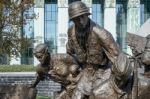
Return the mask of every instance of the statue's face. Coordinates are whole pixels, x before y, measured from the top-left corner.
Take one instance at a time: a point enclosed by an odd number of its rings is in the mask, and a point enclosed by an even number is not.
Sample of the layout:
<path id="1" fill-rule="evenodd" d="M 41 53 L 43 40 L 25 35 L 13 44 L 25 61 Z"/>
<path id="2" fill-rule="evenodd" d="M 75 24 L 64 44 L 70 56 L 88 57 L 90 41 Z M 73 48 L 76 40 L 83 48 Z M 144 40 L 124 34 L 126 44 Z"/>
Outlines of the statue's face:
<path id="1" fill-rule="evenodd" d="M 41 53 L 36 53 L 35 56 L 37 58 L 42 65 L 45 61 L 46 57 L 46 55 L 42 53 Z"/>
<path id="2" fill-rule="evenodd" d="M 88 23 L 88 15 L 86 14 L 79 16 L 72 19 L 72 20 L 75 24 L 77 27 L 81 28 L 85 28 Z"/>

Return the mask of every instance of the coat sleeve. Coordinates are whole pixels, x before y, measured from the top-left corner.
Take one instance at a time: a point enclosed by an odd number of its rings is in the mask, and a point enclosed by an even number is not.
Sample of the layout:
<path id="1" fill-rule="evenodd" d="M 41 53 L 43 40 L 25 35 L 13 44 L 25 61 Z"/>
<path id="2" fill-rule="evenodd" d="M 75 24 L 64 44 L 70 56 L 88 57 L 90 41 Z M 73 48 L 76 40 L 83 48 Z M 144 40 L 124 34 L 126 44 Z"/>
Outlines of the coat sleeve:
<path id="1" fill-rule="evenodd" d="M 112 33 L 110 33 L 106 30 L 98 26 L 96 26 L 95 28 L 94 26 L 94 31 L 97 35 L 99 39 L 100 44 L 102 45 L 105 52 L 107 56 L 111 61 L 112 62 L 114 63 L 118 56 L 121 51 L 120 50 L 118 45 L 115 41 L 111 34 Z"/>
<path id="2" fill-rule="evenodd" d="M 126 55 L 126 54 L 123 53 L 116 42 L 115 41 L 112 36 L 111 33 L 110 33 L 106 30 L 102 28 L 98 27 L 100 28 L 96 28 L 95 31 L 99 38 L 99 41 L 103 47 L 104 51 L 109 59 L 110 59 L 113 65 L 112 68 L 112 72 L 114 73 L 115 77 L 115 78 L 119 79 L 118 78 L 122 80 L 125 79 L 127 80 L 131 74 L 132 70 L 131 63 L 129 59 Z"/>
<path id="3" fill-rule="evenodd" d="M 67 53 L 71 55 L 74 54 L 73 41 L 71 35 L 72 37 L 72 32 L 73 26 L 69 28 L 68 31 L 68 41 L 66 45 L 66 49 Z"/>

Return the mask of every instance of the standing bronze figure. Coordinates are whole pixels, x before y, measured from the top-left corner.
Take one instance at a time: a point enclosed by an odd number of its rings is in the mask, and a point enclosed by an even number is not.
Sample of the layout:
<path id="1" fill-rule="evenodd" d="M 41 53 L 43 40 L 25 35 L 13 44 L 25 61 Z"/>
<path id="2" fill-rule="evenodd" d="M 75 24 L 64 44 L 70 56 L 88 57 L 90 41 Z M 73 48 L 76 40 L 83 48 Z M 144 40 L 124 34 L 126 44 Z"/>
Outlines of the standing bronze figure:
<path id="1" fill-rule="evenodd" d="M 106 90 L 101 87 L 106 82 L 110 79 L 111 72 L 110 65 L 111 64 L 113 64 L 112 68 L 112 72 L 114 76 L 112 77 L 114 82 L 115 82 L 118 87 L 122 87 L 126 83 L 129 78 L 131 74 L 132 67 L 130 66 L 130 62 L 126 55 L 122 53 L 117 44 L 114 40 L 111 34 L 105 29 L 100 26 L 94 22 L 88 17 L 90 14 L 88 7 L 82 2 L 80 1 L 76 1 L 69 5 L 69 9 L 68 10 L 70 21 L 73 21 L 74 24 L 68 29 L 68 34 L 67 53 L 70 55 L 75 58 L 79 65 L 79 66 L 83 68 L 81 77 L 78 83 L 76 88 L 73 93 L 72 99 L 76 99 L 89 98 L 92 96 L 92 99 L 112 99 L 113 93 L 111 90 Z M 109 93 L 111 92 L 112 94 Z"/>

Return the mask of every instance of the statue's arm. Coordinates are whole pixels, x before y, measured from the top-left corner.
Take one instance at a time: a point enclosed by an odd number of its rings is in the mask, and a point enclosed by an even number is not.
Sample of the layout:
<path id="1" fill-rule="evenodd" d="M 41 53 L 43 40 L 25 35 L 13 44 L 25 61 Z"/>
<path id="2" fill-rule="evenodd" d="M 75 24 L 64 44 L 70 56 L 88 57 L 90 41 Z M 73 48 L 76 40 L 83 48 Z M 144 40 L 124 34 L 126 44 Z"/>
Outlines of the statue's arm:
<path id="1" fill-rule="evenodd" d="M 64 77 L 55 73 L 57 71 L 53 70 L 50 70 L 48 73 L 51 80 L 52 80 L 56 82 L 61 84 L 66 85 L 69 83 L 71 83 L 66 80 L 66 77 Z"/>
<path id="2" fill-rule="evenodd" d="M 72 37 L 72 28 L 74 27 L 70 27 L 68 30 L 67 35 L 68 33 L 68 41 L 66 45 L 66 50 L 69 55 L 70 55 L 74 54 L 73 41 L 71 35 Z"/>
<path id="3" fill-rule="evenodd" d="M 80 64 L 80 63 L 77 57 L 76 56 L 74 44 L 73 42 L 74 42 L 72 37 L 74 36 L 72 35 L 74 31 L 73 30 L 73 26 L 71 26 L 68 30 L 68 41 L 66 45 L 66 51 L 69 56 L 73 57 L 73 58 L 75 61 L 75 63 Z"/>
<path id="4" fill-rule="evenodd" d="M 132 71 L 132 68 L 131 63 L 127 56 L 122 52 L 118 45 L 115 41 L 111 34 L 111 32 L 110 34 L 107 30 L 103 29 L 100 29 L 96 30 L 96 31 L 99 38 L 100 42 L 102 45 L 106 54 L 111 61 L 113 65 L 112 68 L 112 73 L 113 73 L 115 78 L 118 84 L 119 83 L 125 83 L 131 75 Z"/>
<path id="5" fill-rule="evenodd" d="M 30 87 L 35 88 L 38 84 L 40 81 L 45 79 L 44 73 L 45 72 L 41 70 L 43 70 L 40 64 L 38 64 L 36 70 L 36 77 L 34 81 L 33 82 Z"/>
<path id="6" fill-rule="evenodd" d="M 38 84 L 40 81 L 39 77 L 37 76 L 33 83 L 32 83 L 30 87 L 33 88 L 35 88 Z"/>
<path id="7" fill-rule="evenodd" d="M 110 33 L 106 30 L 98 26 L 94 27 L 93 31 L 94 29 L 94 31 L 97 35 L 99 39 L 100 44 L 102 45 L 105 52 L 108 57 L 111 61 L 112 62 L 114 63 L 116 59 L 120 53 L 121 52 L 119 47 L 117 43 L 115 41 L 111 33 Z"/>

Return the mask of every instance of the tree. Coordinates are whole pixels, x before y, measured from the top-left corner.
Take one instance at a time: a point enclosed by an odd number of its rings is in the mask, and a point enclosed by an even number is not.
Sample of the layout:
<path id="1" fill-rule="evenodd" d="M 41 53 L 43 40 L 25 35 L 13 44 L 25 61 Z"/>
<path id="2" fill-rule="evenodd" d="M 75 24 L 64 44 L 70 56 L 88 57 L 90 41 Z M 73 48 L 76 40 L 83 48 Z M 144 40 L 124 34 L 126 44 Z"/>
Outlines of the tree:
<path id="1" fill-rule="evenodd" d="M 17 56 L 27 48 L 29 47 L 31 43 L 31 39 L 25 37 L 21 34 L 22 30 L 22 26 L 24 25 L 26 20 L 23 17 L 23 12 L 27 9 L 33 6 L 33 0 L 0 0 L 0 55 L 5 54 L 9 56 L 9 57 L 13 56 Z"/>

